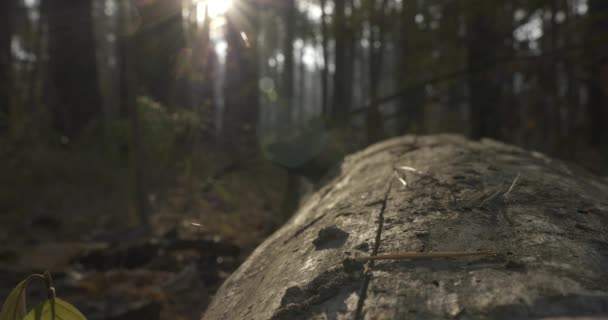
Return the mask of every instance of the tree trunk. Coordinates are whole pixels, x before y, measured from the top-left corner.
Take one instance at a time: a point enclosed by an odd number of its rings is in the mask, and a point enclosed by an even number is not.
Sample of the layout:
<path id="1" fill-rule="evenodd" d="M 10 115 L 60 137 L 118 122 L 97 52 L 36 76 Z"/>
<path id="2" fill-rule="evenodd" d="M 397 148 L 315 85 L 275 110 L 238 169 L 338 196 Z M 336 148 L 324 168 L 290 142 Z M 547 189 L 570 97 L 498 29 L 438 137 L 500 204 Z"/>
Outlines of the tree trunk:
<path id="1" fill-rule="evenodd" d="M 42 95 L 41 88 L 43 84 L 41 74 L 43 73 L 44 55 L 45 51 L 44 42 L 45 33 L 44 29 L 45 25 L 44 21 L 39 20 L 35 22 L 30 22 L 33 26 L 33 31 L 35 42 L 32 46 L 32 52 L 35 54 L 36 58 L 32 63 L 31 70 L 29 74 L 27 88 L 28 92 L 26 96 L 25 103 L 28 111 L 32 112 L 34 117 L 40 118 L 44 111 L 40 109 L 43 104 L 44 98 Z M 49 124 L 39 121 L 34 121 L 38 127 L 45 127 Z"/>
<path id="2" fill-rule="evenodd" d="M 494 61 L 502 43 L 502 39 L 496 31 L 494 7 L 488 3 L 483 5 L 479 8 L 469 9 L 473 12 L 467 17 L 468 65 L 471 71 L 469 76 L 470 132 L 470 138 L 479 139 L 483 137 L 500 138 L 500 131 L 499 120 L 500 106 L 492 103 L 500 100 L 500 81 L 497 77 L 496 69 L 488 66 Z"/>
<path id="3" fill-rule="evenodd" d="M 120 96 L 121 109 L 126 110 L 129 116 L 131 133 L 130 150 L 130 156 L 132 171 L 132 183 L 133 201 L 136 215 L 142 225 L 149 228 L 150 219 L 146 208 L 146 204 L 143 178 L 144 162 L 143 148 L 141 138 L 141 131 L 140 116 L 137 101 L 137 75 L 135 70 L 134 47 L 134 37 L 126 33 L 122 35 L 118 48 L 119 52 Z M 120 26 L 124 31 L 133 22 L 129 20 L 131 16 L 131 7 L 125 4 L 120 7 L 119 15 L 120 13 L 119 22 Z"/>
<path id="4" fill-rule="evenodd" d="M 551 65 L 552 65 L 550 73 L 552 76 L 549 88 L 551 99 L 549 100 L 551 111 L 552 121 L 552 128 L 550 136 L 554 137 L 553 146 L 553 154 L 560 154 L 562 145 L 561 141 L 563 140 L 562 121 L 560 109 L 562 108 L 563 102 L 560 98 L 560 69 L 559 67 L 563 58 L 559 53 L 559 39 L 560 35 L 559 24 L 557 17 L 559 12 L 565 9 L 563 8 L 559 8 L 558 0 L 551 0 L 551 46 L 552 58 Z"/>
<path id="5" fill-rule="evenodd" d="M 299 97 L 299 106 L 295 114 L 295 118 L 299 121 L 298 125 L 301 125 L 308 117 L 308 115 L 312 113 L 311 110 L 314 101 L 309 100 L 310 95 L 313 90 L 309 87 L 308 82 L 308 71 L 306 63 L 304 62 L 305 58 L 306 48 L 306 41 L 304 41 L 304 46 L 300 49 L 299 63 L 298 85 Z"/>
<path id="6" fill-rule="evenodd" d="M 326 0 L 320 0 L 321 8 L 321 29 L 322 39 L 323 61 L 323 67 L 321 71 L 321 86 L 322 104 L 321 109 L 323 115 L 328 115 L 328 96 L 329 90 L 328 86 L 329 82 L 329 74 L 328 70 L 329 64 L 328 39 L 329 39 L 327 24 L 327 20 L 325 8 L 326 4 Z"/>
<path id="7" fill-rule="evenodd" d="M 335 41 L 335 47 L 334 64 L 335 66 L 333 80 L 333 101 L 331 106 L 330 117 L 332 126 L 341 127 L 345 125 L 348 119 L 348 105 L 346 105 L 348 89 L 346 83 L 346 78 L 347 60 L 348 52 L 346 51 L 348 43 L 346 38 L 347 30 L 345 15 L 345 0 L 335 0 L 334 5 L 334 12 L 333 25 Z"/>
<path id="8" fill-rule="evenodd" d="M 183 106 L 183 100 L 181 96 L 185 90 L 180 90 L 179 85 L 176 81 L 177 60 L 181 50 L 185 45 L 185 39 L 182 18 L 182 0 L 164 0 L 162 1 L 141 1 L 138 10 L 141 17 L 141 24 L 137 32 L 135 53 L 137 58 L 136 72 L 139 76 L 139 84 L 143 89 L 145 94 L 162 103 L 166 106 L 173 107 L 175 103 Z"/>
<path id="9" fill-rule="evenodd" d="M 589 67 L 589 77 L 590 81 L 588 85 L 589 91 L 589 99 L 587 107 L 587 116 L 590 124 L 589 137 L 590 142 L 595 146 L 602 148 L 602 152 L 608 155 L 608 148 L 606 144 L 608 137 L 608 132 L 605 128 L 608 121 L 608 47 L 603 36 L 608 30 L 608 1 L 598 0 L 589 0 L 589 6 L 590 20 L 589 29 L 587 33 L 587 39 L 588 57 L 590 62 Z"/>
<path id="10" fill-rule="evenodd" d="M 211 124 L 215 118 L 215 109 L 214 88 L 217 75 L 215 72 L 216 57 L 214 48 L 211 38 L 211 19 L 209 16 L 209 8 L 205 4 L 204 22 L 200 29 L 195 16 L 188 19 L 193 21 L 191 26 L 187 27 L 190 31 L 187 38 L 188 49 L 182 50 L 179 57 L 176 70 L 176 80 L 173 104 L 180 106 L 185 107 L 198 113 L 207 123 Z M 197 11 L 193 7 L 192 11 Z"/>
<path id="11" fill-rule="evenodd" d="M 211 31 L 210 18 L 208 14 L 208 7 L 205 14 L 205 25 L 202 32 L 203 36 L 202 43 L 203 41 L 203 48 L 204 62 L 203 67 L 201 70 L 201 75 L 203 79 L 203 106 L 211 111 L 210 113 L 211 119 L 215 119 L 217 110 L 216 99 L 214 96 L 214 92 L 215 82 L 218 76 L 216 72 L 217 64 L 217 58 L 214 46 L 211 40 Z M 211 124 L 214 121 L 210 121 Z"/>
<path id="12" fill-rule="evenodd" d="M 101 106 L 96 65 L 94 35 L 93 30 L 92 0 L 41 0 L 41 11 L 48 21 L 49 33 L 49 83 L 52 88 L 53 96 L 48 103 L 51 111 L 53 127 L 59 133 L 73 139 L 89 124 L 92 119 L 100 114 Z"/>
<path id="13" fill-rule="evenodd" d="M 257 21 L 255 8 L 248 6 L 249 2 L 244 2 L 238 15 L 228 17 L 226 36 L 228 46 L 226 58 L 226 71 L 224 101 L 225 105 L 224 114 L 225 141 L 229 142 L 234 148 L 237 153 L 248 154 L 255 151 L 257 146 L 256 133 L 259 113 L 258 88 L 257 48 L 255 36 L 257 32 Z"/>
<path id="14" fill-rule="evenodd" d="M 345 39 L 346 48 L 344 58 L 344 69 L 342 83 L 343 97 L 341 100 L 343 104 L 344 119 L 349 123 L 351 118 L 350 111 L 352 106 L 355 68 L 355 60 L 357 48 L 359 44 L 360 34 L 360 25 L 357 20 L 357 17 L 361 14 L 356 6 L 354 0 L 347 0 L 345 11 L 351 13 L 345 17 L 345 32 L 343 36 Z"/>
<path id="15" fill-rule="evenodd" d="M 575 58 L 570 55 L 566 55 L 564 60 L 565 68 L 565 77 L 567 80 L 566 99 L 565 103 L 568 108 L 565 108 L 565 120 L 564 134 L 566 137 L 566 143 L 564 143 L 565 150 L 563 155 L 565 159 L 572 159 L 575 154 L 576 141 L 580 141 L 581 138 L 576 129 L 577 121 L 577 115 L 581 107 L 579 93 L 580 84 L 575 75 L 580 66 L 575 64 Z M 568 0 L 563 0 L 563 6 L 565 9 L 565 15 L 564 28 L 566 29 L 564 39 L 564 47 L 571 47 L 575 43 L 574 38 L 574 34 L 571 30 L 575 22 L 573 3 Z"/>
<path id="16" fill-rule="evenodd" d="M 295 107 L 294 100 L 294 46 L 296 9 L 294 0 L 286 0 L 285 17 L 285 32 L 284 47 L 283 51 L 285 59 L 284 62 L 283 85 L 283 93 L 281 109 L 282 120 L 280 124 L 283 132 L 288 134 L 292 121 L 293 114 Z"/>
<path id="17" fill-rule="evenodd" d="M 398 72 L 396 72 L 397 84 L 398 89 L 404 87 L 415 78 L 415 59 L 414 55 L 416 46 L 415 39 L 422 37 L 415 22 L 415 17 L 418 11 L 418 1 L 412 1 L 410 5 L 402 6 L 400 14 L 400 20 L 398 24 L 400 29 L 396 38 L 396 46 L 399 51 L 398 62 Z M 398 106 L 404 116 L 399 125 L 398 131 L 401 133 L 412 133 L 412 131 L 420 131 L 423 120 L 424 90 L 411 91 L 411 94 L 405 95 L 398 100 Z"/>
<path id="18" fill-rule="evenodd" d="M 372 105 L 378 98 L 378 91 L 380 86 L 383 64 L 385 23 L 384 18 L 387 2 L 387 0 L 382 0 L 380 8 L 376 9 L 376 0 L 370 0 L 370 24 L 371 28 L 370 33 L 369 58 L 370 95 L 369 98 Z M 378 105 L 373 105 L 367 110 L 366 124 L 368 144 L 374 143 L 383 139 L 385 134 L 382 116 Z M 378 41 L 378 47 L 375 46 Z"/>
<path id="19" fill-rule="evenodd" d="M 289 222 L 262 243 L 218 291 L 203 319 L 535 319 L 539 318 L 582 319 L 598 319 L 608 314 L 608 241 L 608 184 L 603 180 L 539 154 L 490 140 L 475 142 L 453 135 L 434 136 L 406 136 L 389 140 L 348 157 L 326 186 L 307 199 Z M 355 260 L 401 252 L 404 260 L 390 259 L 375 261 Z"/>
<path id="20" fill-rule="evenodd" d="M 204 58 L 203 65 L 200 71 L 200 78 L 202 78 L 202 106 L 198 106 L 206 109 L 205 115 L 209 117 L 209 123 L 215 123 L 214 119 L 216 119 L 218 112 L 217 98 L 214 93 L 219 74 L 217 71 L 218 63 L 217 57 L 214 46 L 211 40 L 211 27 L 208 9 L 206 7 L 205 16 L 205 23 L 202 31 L 201 48 L 200 52 Z"/>
<path id="21" fill-rule="evenodd" d="M 12 16 L 13 18 L 14 0 L 5 0 L 0 2 L 0 131 L 6 125 L 5 121 L 9 119 L 7 116 L 10 111 L 10 104 L 12 77 L 12 66 L 11 43 L 13 25 Z"/>

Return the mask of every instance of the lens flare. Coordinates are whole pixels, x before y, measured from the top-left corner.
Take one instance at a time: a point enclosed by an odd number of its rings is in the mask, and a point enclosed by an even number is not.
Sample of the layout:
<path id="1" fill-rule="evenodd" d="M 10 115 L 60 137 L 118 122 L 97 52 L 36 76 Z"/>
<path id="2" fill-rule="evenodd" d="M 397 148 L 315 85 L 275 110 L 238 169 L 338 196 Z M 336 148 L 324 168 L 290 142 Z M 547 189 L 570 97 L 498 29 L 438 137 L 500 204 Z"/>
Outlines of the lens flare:
<path id="1" fill-rule="evenodd" d="M 225 15 L 230 9 L 232 5 L 232 0 L 208 0 L 206 1 L 202 1 L 202 4 L 204 7 L 205 3 L 208 7 L 208 12 L 211 19 L 216 18 Z"/>

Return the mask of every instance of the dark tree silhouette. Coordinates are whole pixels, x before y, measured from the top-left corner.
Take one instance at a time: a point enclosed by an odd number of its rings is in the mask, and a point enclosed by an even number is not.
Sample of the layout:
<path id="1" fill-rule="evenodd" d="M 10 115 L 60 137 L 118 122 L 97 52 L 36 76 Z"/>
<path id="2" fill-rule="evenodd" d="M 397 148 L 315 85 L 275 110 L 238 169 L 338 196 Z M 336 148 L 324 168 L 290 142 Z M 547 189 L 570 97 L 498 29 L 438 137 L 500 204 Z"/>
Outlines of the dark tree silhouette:
<path id="1" fill-rule="evenodd" d="M 257 14 L 251 2 L 243 2 L 238 9 L 238 14 L 234 13 L 228 16 L 226 39 L 228 46 L 226 57 L 225 101 L 224 118 L 224 137 L 228 139 L 237 151 L 249 154 L 256 146 L 256 132 L 259 112 L 258 97 L 258 80 L 256 35 L 257 25 Z"/>
<path id="2" fill-rule="evenodd" d="M 121 109 L 125 111 L 129 118 L 131 140 L 129 144 L 130 150 L 129 149 L 132 172 L 132 180 L 131 178 L 133 196 L 132 197 L 135 210 L 140 223 L 146 227 L 149 227 L 149 217 L 146 208 L 144 184 L 143 178 L 144 162 L 144 158 L 141 135 L 141 123 L 140 114 L 137 102 L 137 89 L 138 79 L 135 66 L 134 51 L 135 40 L 133 36 L 125 32 L 120 39 L 118 47 L 120 94 L 120 99 Z M 132 24 L 131 18 L 132 16 L 131 7 L 123 3 L 119 12 L 119 24 L 124 31 Z"/>
<path id="3" fill-rule="evenodd" d="M 399 71 L 395 75 L 397 85 L 402 87 L 412 79 L 415 79 L 414 66 L 412 62 L 414 58 L 416 46 L 415 40 L 420 36 L 418 27 L 416 26 L 415 17 L 419 10 L 418 1 L 412 1 L 410 6 L 402 6 L 398 16 L 399 18 L 397 25 L 399 29 L 396 33 L 396 42 L 398 53 L 397 67 Z M 407 95 L 400 96 L 398 100 L 398 105 L 403 115 L 400 118 L 397 130 L 401 133 L 410 132 L 415 128 L 420 129 L 420 124 L 423 114 L 423 102 L 424 94 L 422 90 L 416 90 Z"/>
<path id="4" fill-rule="evenodd" d="M 590 125 L 590 142 L 595 145 L 605 145 L 608 138 L 608 134 L 605 128 L 608 121 L 608 46 L 605 41 L 604 37 L 608 31 L 608 2 L 601 0 L 589 0 L 589 11 L 593 14 L 587 36 L 588 55 L 590 60 L 589 69 L 590 80 L 589 83 L 589 101 L 587 107 L 587 114 Z"/>
<path id="5" fill-rule="evenodd" d="M 382 0 L 378 9 L 378 4 L 376 0 L 370 0 L 370 23 L 371 27 L 370 34 L 369 59 L 369 95 L 370 101 L 376 101 L 378 98 L 383 67 L 386 23 L 385 18 L 385 13 L 387 5 L 387 0 Z M 366 121 L 367 127 L 367 138 L 369 143 L 378 142 L 384 138 L 384 126 L 382 116 L 378 106 L 376 106 L 368 109 Z"/>
<path id="6" fill-rule="evenodd" d="M 284 107 L 280 111 L 282 115 L 282 124 L 288 128 L 295 108 L 294 85 L 294 41 L 296 25 L 296 15 L 295 0 L 286 0 L 285 16 L 285 33 L 284 54 L 285 58 L 284 65 L 283 83 L 284 87 L 283 89 L 284 95 L 283 99 Z"/>
<path id="7" fill-rule="evenodd" d="M 162 1 L 144 1 L 138 10 L 142 20 L 136 38 L 136 46 L 135 50 L 139 85 L 144 89 L 143 93 L 170 107 L 175 102 L 180 100 L 179 92 L 176 88 L 176 65 L 179 54 L 185 45 L 185 39 L 183 31 L 182 10 L 182 2 L 178 0 L 166 0 Z"/>
<path id="8" fill-rule="evenodd" d="M 92 0 L 41 0 L 41 11 L 48 21 L 49 37 L 48 43 L 49 63 L 49 85 L 52 89 L 52 96 L 48 102 L 51 111 L 53 128 L 59 133 L 73 139 L 80 133 L 101 110 L 101 101 L 99 93 L 95 52 L 95 45 L 93 31 Z"/>
<path id="9" fill-rule="evenodd" d="M 329 39 L 327 21 L 327 17 L 325 9 L 326 4 L 327 0 L 320 0 L 321 10 L 321 34 L 322 40 L 323 62 L 323 66 L 321 72 L 321 98 L 322 104 L 321 109 L 324 115 L 328 110 L 328 99 L 329 89 L 328 85 L 329 81 L 329 69 L 328 71 L 329 55 L 328 41 Z"/>
<path id="10" fill-rule="evenodd" d="M 10 111 L 9 104 L 10 99 L 11 69 L 12 71 L 11 65 L 12 61 L 11 52 L 12 23 L 11 19 L 15 1 L 11 0 L 7 0 L 3 1 L 0 1 L 0 116 L 6 115 Z M 2 121 L 0 117 L 0 127 L 2 125 Z"/>
<path id="11" fill-rule="evenodd" d="M 489 64 L 496 60 L 502 41 L 496 25 L 495 4 L 483 2 L 468 10 L 470 14 L 467 18 L 468 64 L 470 71 L 469 77 L 470 121 L 470 138 L 478 139 L 484 137 L 499 138 L 500 132 L 498 121 L 499 105 L 492 102 L 500 99 L 500 84 L 495 68 L 488 68 Z"/>
<path id="12" fill-rule="evenodd" d="M 342 126 L 347 120 L 348 107 L 347 103 L 348 99 L 347 95 L 349 91 L 346 85 L 347 53 L 347 48 L 348 44 L 346 39 L 347 29 L 345 13 L 346 5 L 345 0 L 334 0 L 334 6 L 333 29 L 335 35 L 334 62 L 335 68 L 333 82 L 333 101 L 330 107 L 330 114 L 332 125 L 338 126 Z"/>

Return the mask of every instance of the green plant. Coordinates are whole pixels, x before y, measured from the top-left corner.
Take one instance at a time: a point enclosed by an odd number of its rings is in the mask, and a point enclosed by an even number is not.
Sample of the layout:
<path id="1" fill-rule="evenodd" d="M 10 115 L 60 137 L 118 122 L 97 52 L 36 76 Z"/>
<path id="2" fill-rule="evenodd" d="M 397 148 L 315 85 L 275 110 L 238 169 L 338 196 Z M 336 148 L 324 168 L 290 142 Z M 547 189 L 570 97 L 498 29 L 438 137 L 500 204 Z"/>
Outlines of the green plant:
<path id="1" fill-rule="evenodd" d="M 4 302 L 0 311 L 0 320 L 53 320 L 57 319 L 66 320 L 86 320 L 86 318 L 79 310 L 69 303 L 55 296 L 55 290 L 50 272 L 47 271 L 43 274 L 32 274 L 18 284 L 11 292 Z M 38 305 L 27 314 L 26 297 L 26 290 L 30 282 L 36 278 L 44 280 L 49 298 Z"/>
<path id="2" fill-rule="evenodd" d="M 156 159 L 162 162 L 168 160 L 174 143 L 176 139 L 176 135 L 174 125 L 172 121 L 172 117 L 160 103 L 155 102 L 148 98 L 144 97 L 138 97 L 138 111 L 140 116 L 141 128 L 141 143 L 144 151 L 147 156 L 152 159 Z"/>

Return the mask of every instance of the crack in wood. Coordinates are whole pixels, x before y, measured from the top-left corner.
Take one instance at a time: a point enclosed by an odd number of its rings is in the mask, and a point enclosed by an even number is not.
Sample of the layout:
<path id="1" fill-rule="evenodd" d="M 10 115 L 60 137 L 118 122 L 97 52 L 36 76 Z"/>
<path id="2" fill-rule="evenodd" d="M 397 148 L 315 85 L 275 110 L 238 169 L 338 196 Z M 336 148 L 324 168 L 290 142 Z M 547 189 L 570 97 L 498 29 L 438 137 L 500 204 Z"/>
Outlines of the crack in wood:
<path id="1" fill-rule="evenodd" d="M 380 209 L 378 217 L 378 225 L 374 244 L 371 256 L 376 256 L 379 250 L 384 222 L 384 213 L 387 206 L 388 198 L 390 194 L 392 188 L 393 180 L 391 179 L 388 185 L 388 187 L 383 199 L 381 208 Z M 355 313 L 355 319 L 357 320 L 362 319 L 363 315 L 363 308 L 367 294 L 368 289 L 371 278 L 371 270 L 374 265 L 374 260 L 368 261 L 367 271 L 363 279 L 360 291 L 359 299 L 357 303 L 357 307 Z"/>

